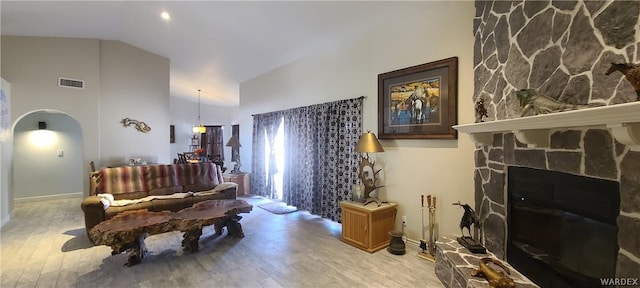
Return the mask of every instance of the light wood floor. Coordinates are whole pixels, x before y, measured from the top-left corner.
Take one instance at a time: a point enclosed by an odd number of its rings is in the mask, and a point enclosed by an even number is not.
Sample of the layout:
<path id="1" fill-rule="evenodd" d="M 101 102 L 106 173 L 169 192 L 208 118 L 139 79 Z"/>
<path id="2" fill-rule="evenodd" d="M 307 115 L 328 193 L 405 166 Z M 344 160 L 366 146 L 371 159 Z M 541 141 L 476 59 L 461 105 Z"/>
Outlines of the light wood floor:
<path id="1" fill-rule="evenodd" d="M 7 287 L 266 287 L 443 287 L 434 274 L 434 264 L 417 257 L 418 248 L 407 244 L 407 254 L 402 256 L 393 255 L 384 250 L 371 254 L 340 242 L 341 225 L 303 212 L 280 215 L 273 214 L 257 207 L 264 199 L 244 198 L 254 205 L 253 211 L 241 220 L 246 237 L 241 239 L 226 238 L 226 231 L 222 236 L 214 237 L 212 227 L 205 228 L 200 241 L 201 249 L 198 253 L 184 252 L 181 248 L 182 235 L 178 232 L 151 236 L 145 241 L 150 252 L 140 265 L 125 268 L 126 254 L 111 256 L 109 247 L 92 245 L 85 234 L 79 197 L 39 202 L 16 203 L 14 218 L 0 229 L 0 287 Z"/>

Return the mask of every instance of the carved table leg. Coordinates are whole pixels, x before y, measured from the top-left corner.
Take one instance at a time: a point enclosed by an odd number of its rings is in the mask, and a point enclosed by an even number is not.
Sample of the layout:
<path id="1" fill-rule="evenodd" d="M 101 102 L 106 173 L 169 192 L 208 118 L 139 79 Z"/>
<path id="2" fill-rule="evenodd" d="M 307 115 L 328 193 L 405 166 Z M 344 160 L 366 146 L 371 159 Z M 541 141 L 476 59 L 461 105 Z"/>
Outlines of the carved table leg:
<path id="1" fill-rule="evenodd" d="M 224 220 L 224 225 L 228 227 L 228 235 L 230 235 L 237 238 L 242 238 L 245 236 L 244 235 L 241 224 L 238 221 L 243 217 L 236 215 L 235 216 L 229 217 Z"/>
<path id="2" fill-rule="evenodd" d="M 184 250 L 195 252 L 199 251 L 199 246 L 198 242 L 200 237 L 202 234 L 202 228 L 198 228 L 200 229 L 195 229 L 186 231 L 184 234 L 184 238 L 182 242 L 182 246 Z"/>
<path id="3" fill-rule="evenodd" d="M 225 225 L 223 220 L 216 221 L 214 224 L 215 235 L 220 236 L 218 235 L 222 235 L 223 229 L 226 225 Z"/>
<path id="4" fill-rule="evenodd" d="M 148 235 L 147 233 L 144 233 L 135 241 L 124 246 L 123 248 L 125 248 L 128 256 L 127 262 L 123 265 L 129 267 L 141 263 L 142 260 L 147 252 L 146 246 L 144 240 Z M 118 254 L 121 252 L 112 251 L 112 255 Z"/>

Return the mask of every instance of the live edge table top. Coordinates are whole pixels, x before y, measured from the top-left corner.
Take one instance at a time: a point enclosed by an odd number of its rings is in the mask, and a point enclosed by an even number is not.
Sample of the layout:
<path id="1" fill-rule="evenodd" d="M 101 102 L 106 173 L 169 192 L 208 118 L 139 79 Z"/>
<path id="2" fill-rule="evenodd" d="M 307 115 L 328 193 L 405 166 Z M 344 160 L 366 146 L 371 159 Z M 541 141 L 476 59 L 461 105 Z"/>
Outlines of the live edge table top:
<path id="1" fill-rule="evenodd" d="M 230 236 L 243 237 L 242 229 L 237 221 L 242 218 L 236 214 L 243 213 L 249 213 L 252 209 L 252 205 L 243 200 L 209 200 L 194 204 L 193 206 L 176 212 L 167 211 L 153 212 L 143 209 L 123 212 L 110 219 L 100 223 L 91 229 L 90 234 L 95 244 L 111 246 L 113 255 L 134 249 L 142 251 L 134 251 L 135 256 L 140 258 L 133 261 L 138 261 L 142 259 L 144 252 L 144 239 L 148 235 L 152 235 L 175 231 L 185 232 L 183 247 L 187 250 L 198 251 L 198 246 L 197 242 L 204 226 L 215 225 L 216 233 L 220 234 L 224 226 L 228 227 Z M 127 263 L 133 265 L 138 263 Z"/>

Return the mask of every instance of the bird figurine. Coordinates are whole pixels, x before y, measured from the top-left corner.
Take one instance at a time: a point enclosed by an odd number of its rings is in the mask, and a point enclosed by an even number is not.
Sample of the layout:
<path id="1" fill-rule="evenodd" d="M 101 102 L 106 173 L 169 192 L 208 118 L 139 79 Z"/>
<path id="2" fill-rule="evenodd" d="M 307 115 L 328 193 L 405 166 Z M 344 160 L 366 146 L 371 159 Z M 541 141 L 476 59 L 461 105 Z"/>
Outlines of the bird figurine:
<path id="1" fill-rule="evenodd" d="M 476 226 L 478 222 L 479 224 L 479 219 L 474 210 L 467 204 L 461 204 L 459 200 L 457 203 L 452 203 L 452 205 L 458 205 L 462 207 L 465 211 L 463 215 L 459 225 L 461 230 L 461 233 L 464 238 L 463 228 L 467 228 L 468 231 L 470 236 L 468 237 L 472 238 L 470 228 L 472 224 Z"/>
<path id="2" fill-rule="evenodd" d="M 475 110 L 476 112 L 476 123 L 480 122 L 484 122 L 484 119 L 489 116 L 484 104 L 484 100 L 483 98 L 479 98 L 476 102 Z"/>
<path id="3" fill-rule="evenodd" d="M 611 63 L 610 67 L 605 73 L 605 75 L 609 75 L 616 71 L 620 71 L 630 83 L 636 92 L 637 94 L 637 101 L 640 101 L 640 64 L 624 63 Z"/>

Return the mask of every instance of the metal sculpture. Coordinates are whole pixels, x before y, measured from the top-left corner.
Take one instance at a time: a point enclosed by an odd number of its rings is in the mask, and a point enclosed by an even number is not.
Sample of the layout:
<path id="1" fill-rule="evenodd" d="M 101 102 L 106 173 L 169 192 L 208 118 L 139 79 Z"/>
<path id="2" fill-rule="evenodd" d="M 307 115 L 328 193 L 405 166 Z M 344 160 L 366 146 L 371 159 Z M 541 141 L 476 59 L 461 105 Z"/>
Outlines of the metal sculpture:
<path id="1" fill-rule="evenodd" d="M 640 64 L 624 63 L 611 63 L 610 67 L 605 73 L 605 75 L 609 75 L 616 71 L 620 71 L 630 83 L 634 89 L 637 94 L 637 100 L 640 101 Z"/>
<path id="2" fill-rule="evenodd" d="M 480 222 L 479 218 L 476 214 L 474 210 L 467 204 L 463 204 L 459 201 L 451 205 L 457 205 L 462 207 L 465 211 L 461 219 L 459 226 L 460 227 L 462 236 L 457 238 L 457 241 L 471 252 L 474 253 L 479 253 L 483 254 L 486 253 L 486 248 L 481 245 L 477 240 L 478 239 Z M 463 228 L 467 228 L 469 235 L 464 237 Z M 474 227 L 474 233 L 472 237 L 471 230 L 471 225 L 475 226 Z"/>
<path id="3" fill-rule="evenodd" d="M 374 169 L 375 161 L 371 159 L 367 156 L 367 158 L 363 157 L 359 165 L 359 174 L 364 186 L 364 193 L 365 201 L 363 205 L 366 205 L 373 202 L 376 202 L 378 206 L 381 206 L 383 202 L 376 196 L 370 195 L 375 190 L 385 186 L 379 186 L 376 184 L 377 180 L 377 174 L 383 169 L 376 170 Z M 374 171 L 372 176 L 370 176 L 369 170 Z"/>
<path id="4" fill-rule="evenodd" d="M 152 130 L 150 126 L 149 126 L 144 122 L 128 118 L 124 118 L 119 122 L 122 123 L 124 127 L 128 127 L 132 125 L 132 124 L 135 125 L 136 130 L 143 133 L 147 133 Z"/>
<path id="5" fill-rule="evenodd" d="M 475 106 L 476 117 L 475 121 L 476 123 L 480 122 L 484 122 L 484 119 L 488 117 L 488 112 L 484 104 L 484 100 L 483 98 L 479 98 Z"/>
<path id="6" fill-rule="evenodd" d="M 506 274 L 510 275 L 510 271 L 503 263 L 496 259 L 490 258 L 482 258 L 479 263 L 479 268 L 471 273 L 471 276 L 478 277 L 482 277 L 486 279 L 489 283 L 489 287 L 502 288 L 514 288 L 515 284 L 514 280 L 505 275 L 503 272 L 494 270 L 487 263 L 493 263 L 503 269 L 506 273 Z"/>
<path id="7" fill-rule="evenodd" d="M 522 118 L 530 109 L 536 114 L 545 114 L 553 112 L 568 110 L 573 110 L 577 109 L 593 107 L 593 105 L 586 105 L 562 103 L 540 94 L 534 89 L 522 89 L 516 92 L 516 96 L 519 102 L 522 109 L 521 116 Z"/>

